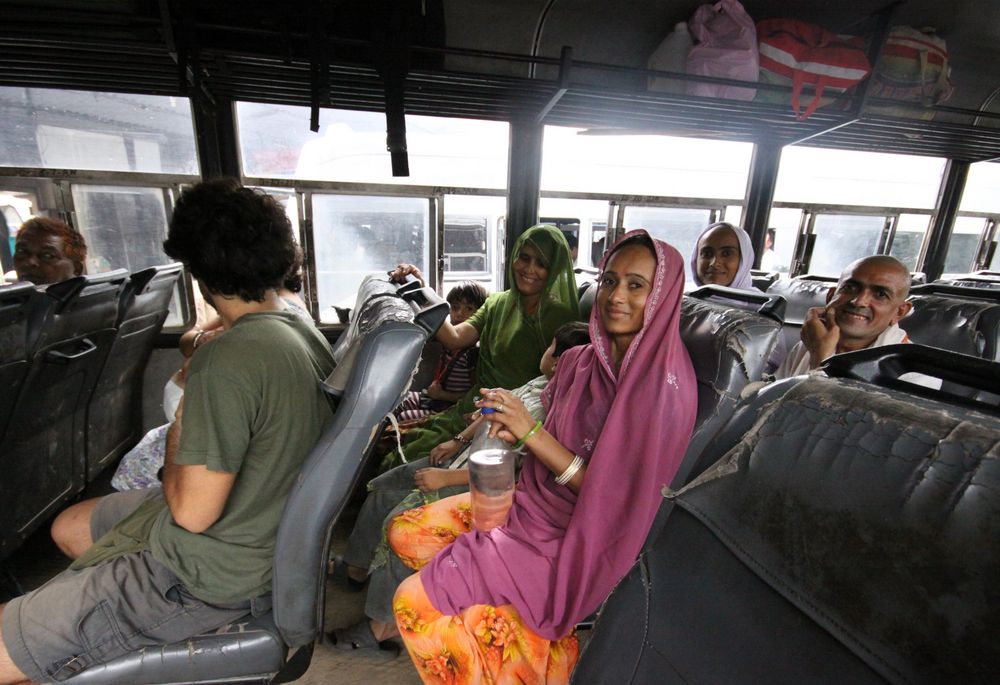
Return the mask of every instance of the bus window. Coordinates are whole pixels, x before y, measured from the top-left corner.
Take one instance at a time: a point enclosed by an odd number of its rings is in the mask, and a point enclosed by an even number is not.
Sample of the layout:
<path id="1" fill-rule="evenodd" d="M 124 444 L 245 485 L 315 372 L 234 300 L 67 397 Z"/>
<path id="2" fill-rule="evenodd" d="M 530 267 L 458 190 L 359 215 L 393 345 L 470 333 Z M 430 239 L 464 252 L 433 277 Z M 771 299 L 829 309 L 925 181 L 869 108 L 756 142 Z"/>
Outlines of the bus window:
<path id="1" fill-rule="evenodd" d="M 502 235 L 497 230 L 499 218 L 506 212 L 506 198 L 501 196 L 461 195 L 449 194 L 443 197 L 444 226 L 442 255 L 443 261 L 443 291 L 445 295 L 455 283 L 469 280 L 479 282 L 490 292 L 500 289 L 503 283 Z"/>
<path id="2" fill-rule="evenodd" d="M 890 250 L 890 254 L 908 266 L 911 271 L 916 271 L 922 247 L 931 219 L 930 215 L 922 214 L 904 214 L 899 215 Z"/>
<path id="3" fill-rule="evenodd" d="M 954 224 L 943 271 L 943 276 L 948 277 L 970 273 L 974 268 L 974 264 L 986 224 L 986 220 L 982 218 L 957 216 Z"/>
<path id="4" fill-rule="evenodd" d="M 162 189 L 73 184 L 72 189 L 73 201 L 77 219 L 77 228 L 85 237 L 88 246 L 87 273 L 98 273 L 123 267 L 133 272 L 169 261 L 162 249 L 162 243 L 166 236 L 167 220 Z"/>
<path id="5" fill-rule="evenodd" d="M 693 279 L 687 259 L 693 251 L 698 235 L 713 221 L 715 214 L 713 209 L 695 209 L 671 207 L 648 207 L 626 206 L 624 210 L 623 226 L 625 230 L 636 228 L 644 228 L 654 237 L 665 241 L 678 250 L 684 259 L 688 282 Z"/>
<path id="6" fill-rule="evenodd" d="M 860 258 L 877 253 L 880 239 L 885 228 L 886 216 L 872 216 L 817 214 L 813 218 L 812 231 L 816 238 L 808 270 L 812 274 L 832 276 L 838 276 L 846 265 Z"/>
<path id="7" fill-rule="evenodd" d="M 401 263 L 414 263 L 429 277 L 429 237 L 431 226 L 431 200 L 424 198 L 316 194 L 312 195 L 313 227 L 318 301 L 321 321 L 333 323 L 340 321 L 332 307 L 355 307 L 354 299 L 360 282 L 366 274 L 386 272 Z"/>
<path id="8" fill-rule="evenodd" d="M 11 166 L 184 174 L 196 175 L 198 171 L 193 125 L 189 101 L 184 97 L 11 87 L 0 87 L 0 102 L 5 113 L 0 121 L 0 164 Z"/>
<path id="9" fill-rule="evenodd" d="M 410 176 L 392 177 L 389 153 L 386 149 L 386 119 L 383 113 L 327 109 L 320 110 L 320 132 L 314 133 L 308 130 L 310 113 L 307 107 L 238 102 L 237 107 L 241 151 L 245 176 L 257 178 L 293 178 L 309 180 L 502 189 L 506 187 L 509 126 L 506 122 L 405 115 Z"/>
<path id="10" fill-rule="evenodd" d="M 550 195 L 540 198 L 539 209 L 542 222 L 553 223 L 577 239 L 577 257 L 575 261 L 576 266 L 591 269 L 597 267 L 603 254 L 609 208 L 609 200 L 598 200 L 556 197 Z M 578 280 L 582 280 L 582 275 L 578 275 Z"/>
<path id="11" fill-rule="evenodd" d="M 790 272 L 797 240 L 803 216 L 803 209 L 793 208 L 772 207 L 769 220 L 769 226 L 775 229 L 775 238 L 773 248 L 775 257 L 773 270 L 783 273 Z"/>

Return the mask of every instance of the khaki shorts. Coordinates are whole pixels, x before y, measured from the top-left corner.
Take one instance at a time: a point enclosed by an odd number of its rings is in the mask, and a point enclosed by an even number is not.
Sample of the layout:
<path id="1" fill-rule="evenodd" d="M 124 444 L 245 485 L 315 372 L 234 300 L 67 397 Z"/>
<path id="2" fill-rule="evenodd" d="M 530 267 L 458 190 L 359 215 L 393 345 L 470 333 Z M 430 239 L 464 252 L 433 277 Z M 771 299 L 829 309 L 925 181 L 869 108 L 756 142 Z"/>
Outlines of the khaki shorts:
<path id="1" fill-rule="evenodd" d="M 30 679 L 37 682 L 61 681 L 93 665 L 104 663 L 144 647 L 174 642 L 220 627 L 250 613 L 251 602 L 225 606 L 210 605 L 190 595 L 170 569 L 157 561 L 149 551 L 120 556 L 91 568 L 64 571 L 41 587 L 8 603 L 2 615 L 2 637 L 8 652 L 15 665 Z M 98 505 L 91 520 L 91 528 L 96 540 L 115 522 L 132 511 L 147 497 L 162 496 L 156 488 L 152 492 L 130 491 L 110 495 Z"/>

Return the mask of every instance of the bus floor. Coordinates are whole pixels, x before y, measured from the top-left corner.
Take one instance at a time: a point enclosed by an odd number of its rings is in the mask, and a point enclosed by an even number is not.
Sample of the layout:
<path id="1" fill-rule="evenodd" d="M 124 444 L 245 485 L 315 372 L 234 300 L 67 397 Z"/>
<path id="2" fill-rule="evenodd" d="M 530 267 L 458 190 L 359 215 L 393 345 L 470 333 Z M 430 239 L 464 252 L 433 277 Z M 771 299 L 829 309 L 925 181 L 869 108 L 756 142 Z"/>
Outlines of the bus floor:
<path id="1" fill-rule="evenodd" d="M 401 647 L 400 656 L 387 658 L 380 654 L 359 654 L 337 650 L 326 644 L 318 644 L 315 648 L 309 669 L 296 683 L 303 685 L 371 685 L 377 683 L 408 685 L 419 685 L 421 681 L 405 650 Z M 35 589 L 67 567 L 68 561 L 55 546 L 49 535 L 49 524 L 45 524 L 22 544 L 3 564 L 6 577 L 13 576 L 24 592 Z M 349 626 L 364 618 L 363 611 L 365 592 L 352 592 L 328 581 L 325 611 L 326 631 Z M 338 553 L 342 552 L 353 524 L 353 515 L 342 521 L 334 528 L 332 547 Z M 109 482 L 112 473 L 106 473 L 89 485 L 82 498 L 96 497 L 112 492 Z M 9 583 L 4 583 L 2 602 L 13 596 Z"/>

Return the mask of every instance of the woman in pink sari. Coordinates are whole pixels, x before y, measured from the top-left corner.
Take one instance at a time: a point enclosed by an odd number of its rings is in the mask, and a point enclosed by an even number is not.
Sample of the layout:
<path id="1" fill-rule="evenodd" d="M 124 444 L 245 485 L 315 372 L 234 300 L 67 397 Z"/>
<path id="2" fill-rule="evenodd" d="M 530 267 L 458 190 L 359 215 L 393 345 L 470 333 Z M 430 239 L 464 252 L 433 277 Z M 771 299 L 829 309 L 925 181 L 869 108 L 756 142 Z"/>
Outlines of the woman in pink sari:
<path id="1" fill-rule="evenodd" d="M 596 609 L 633 564 L 662 499 L 661 488 L 669 484 L 683 457 L 696 416 L 696 380 L 678 331 L 684 275 L 682 259 L 672 247 L 649 238 L 645 231 L 632 231 L 615 245 L 603 262 L 597 299 L 589 324 L 593 344 L 566 351 L 543 397 L 550 413 L 539 431 L 518 400 L 504 390 L 487 391 L 480 407 L 492 407 L 501 439 L 524 439 L 528 449 L 507 524 L 488 532 L 466 531 L 467 494 L 442 500 L 424 509 L 439 509 L 442 531 L 440 547 L 408 555 L 404 535 L 389 534 L 395 550 L 422 571 L 402 583 L 394 599 L 395 621 L 424 683 L 566 683 L 578 656 L 573 627 Z M 407 526 L 405 513 L 392 525 Z"/>

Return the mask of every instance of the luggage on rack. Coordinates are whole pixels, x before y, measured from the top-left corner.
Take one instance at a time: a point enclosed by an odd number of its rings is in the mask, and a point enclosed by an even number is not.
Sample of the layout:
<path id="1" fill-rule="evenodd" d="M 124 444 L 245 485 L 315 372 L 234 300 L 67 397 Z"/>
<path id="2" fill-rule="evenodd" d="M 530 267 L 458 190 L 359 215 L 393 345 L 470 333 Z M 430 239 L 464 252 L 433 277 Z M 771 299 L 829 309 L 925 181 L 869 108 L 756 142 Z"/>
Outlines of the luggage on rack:
<path id="1" fill-rule="evenodd" d="M 830 104 L 834 98 L 823 98 L 825 91 L 844 92 L 865 79 L 872 72 L 862 38 L 839 36 L 818 25 L 794 19 L 771 19 L 758 22 L 757 28 L 761 82 L 791 86 L 791 106 L 799 120 L 806 120 L 818 107 Z M 756 100 L 783 103 L 788 102 L 788 96 L 783 93 L 769 90 L 758 90 Z M 803 109 L 802 97 L 803 89 L 807 84 L 815 89 L 813 97 Z"/>

